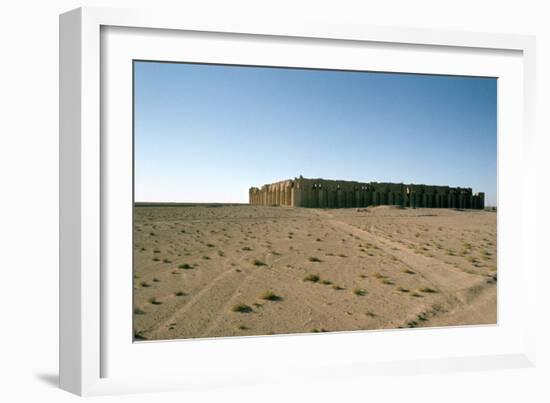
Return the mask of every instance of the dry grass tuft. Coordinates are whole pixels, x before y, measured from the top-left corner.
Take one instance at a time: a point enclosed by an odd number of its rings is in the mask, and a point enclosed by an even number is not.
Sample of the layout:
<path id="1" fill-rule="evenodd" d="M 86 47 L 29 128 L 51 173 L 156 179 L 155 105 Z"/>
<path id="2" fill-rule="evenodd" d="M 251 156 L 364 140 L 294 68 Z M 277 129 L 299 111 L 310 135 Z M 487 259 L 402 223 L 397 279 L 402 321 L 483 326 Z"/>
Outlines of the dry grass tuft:
<path id="1" fill-rule="evenodd" d="M 320 281 L 320 276 L 316 274 L 308 274 L 304 279 L 304 281 L 315 282 L 315 283 Z"/>
<path id="2" fill-rule="evenodd" d="M 149 299 L 149 302 L 154 305 L 160 305 L 164 302 L 158 300 L 156 297 L 153 297 Z"/>
<path id="3" fill-rule="evenodd" d="M 232 309 L 233 312 L 244 313 L 249 313 L 253 311 L 253 310 L 250 306 L 243 303 L 240 303 L 233 306 Z"/>
<path id="4" fill-rule="evenodd" d="M 262 293 L 261 298 L 265 300 L 277 302 L 275 301 L 281 301 L 283 298 L 272 291 L 264 291 L 266 292 Z"/>
<path id="5" fill-rule="evenodd" d="M 367 291 L 363 289 L 355 288 L 353 291 L 354 294 L 358 296 L 365 296 L 367 293 Z"/>

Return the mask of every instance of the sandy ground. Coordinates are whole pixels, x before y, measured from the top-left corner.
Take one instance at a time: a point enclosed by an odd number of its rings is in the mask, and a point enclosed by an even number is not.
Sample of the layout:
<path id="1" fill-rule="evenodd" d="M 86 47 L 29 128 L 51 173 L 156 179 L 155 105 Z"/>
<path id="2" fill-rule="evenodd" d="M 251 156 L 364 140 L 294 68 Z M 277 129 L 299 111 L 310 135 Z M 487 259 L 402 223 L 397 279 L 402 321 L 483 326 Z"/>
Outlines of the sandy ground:
<path id="1" fill-rule="evenodd" d="M 440 209 L 402 209 L 384 206 L 361 209 L 343 209 L 329 210 L 252 206 L 139 207 L 135 208 L 134 329 L 136 340 L 255 335 L 457 325 L 494 324 L 497 316 L 496 293 L 496 216 L 495 212 Z"/>

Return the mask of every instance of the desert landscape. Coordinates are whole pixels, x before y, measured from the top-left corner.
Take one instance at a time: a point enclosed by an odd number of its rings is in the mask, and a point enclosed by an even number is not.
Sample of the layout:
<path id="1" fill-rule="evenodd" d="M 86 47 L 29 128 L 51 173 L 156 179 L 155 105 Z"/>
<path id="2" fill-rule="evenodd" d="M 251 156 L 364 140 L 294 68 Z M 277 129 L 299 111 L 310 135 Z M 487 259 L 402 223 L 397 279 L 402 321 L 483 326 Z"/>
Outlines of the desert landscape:
<path id="1" fill-rule="evenodd" d="M 137 205 L 134 211 L 134 340 L 157 340 L 363 330 L 465 325 L 495 324 L 497 320 L 497 290 L 496 215 L 495 211 L 421 208 L 401 208 L 394 206 L 330 209 L 273 207 L 269 206 L 209 204 L 183 205 Z"/>

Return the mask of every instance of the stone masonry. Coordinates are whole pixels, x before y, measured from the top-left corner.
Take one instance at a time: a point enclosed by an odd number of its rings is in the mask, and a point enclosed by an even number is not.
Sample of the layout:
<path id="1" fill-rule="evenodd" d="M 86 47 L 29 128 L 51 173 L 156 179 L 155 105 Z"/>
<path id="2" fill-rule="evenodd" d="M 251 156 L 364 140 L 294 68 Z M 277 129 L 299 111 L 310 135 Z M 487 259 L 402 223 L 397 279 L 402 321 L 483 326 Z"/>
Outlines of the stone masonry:
<path id="1" fill-rule="evenodd" d="M 318 179 L 308 179 L 301 176 L 298 178 L 286 180 L 264 185 L 260 188 L 254 187 L 249 188 L 249 204 L 254 205 L 321 208 L 349 208 L 382 205 L 393 205 L 405 207 L 449 208 L 468 209 L 484 209 L 484 192 L 472 194 L 472 189 L 468 188 L 415 184 L 364 182 Z"/>

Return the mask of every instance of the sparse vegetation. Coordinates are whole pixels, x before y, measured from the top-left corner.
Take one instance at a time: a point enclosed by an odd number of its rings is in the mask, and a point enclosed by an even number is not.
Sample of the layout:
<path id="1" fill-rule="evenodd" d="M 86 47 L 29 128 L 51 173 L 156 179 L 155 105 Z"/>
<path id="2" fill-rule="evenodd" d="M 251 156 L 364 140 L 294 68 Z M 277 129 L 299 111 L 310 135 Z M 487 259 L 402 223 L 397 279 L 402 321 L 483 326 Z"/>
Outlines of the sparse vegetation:
<path id="1" fill-rule="evenodd" d="M 155 297 L 153 297 L 149 299 L 149 302 L 154 305 L 161 305 L 162 303 L 163 302 L 159 300 Z"/>
<path id="2" fill-rule="evenodd" d="M 308 274 L 304 279 L 304 281 L 315 282 L 315 283 L 320 281 L 320 276 L 316 274 Z"/>
<path id="3" fill-rule="evenodd" d="M 490 279 L 487 280 L 487 283 L 491 284 L 495 284 L 497 281 L 497 273 L 491 273 L 493 274 L 489 274 L 486 276 Z"/>
<path id="4" fill-rule="evenodd" d="M 232 309 L 233 312 L 244 313 L 249 313 L 253 311 L 253 310 L 250 306 L 243 303 L 240 303 L 233 306 Z"/>
<path id="5" fill-rule="evenodd" d="M 282 299 L 282 297 L 281 297 L 273 292 L 274 291 L 265 291 L 261 296 L 262 299 L 270 301 L 281 301 Z"/>
<path id="6" fill-rule="evenodd" d="M 492 218 L 480 211 L 460 212 L 450 209 L 391 209 L 385 206 L 372 207 L 369 214 L 355 213 L 355 209 L 294 209 L 239 205 L 213 205 L 135 208 L 133 307 L 136 334 L 145 339 L 172 339 L 193 337 L 239 336 L 288 332 L 316 332 L 387 328 L 469 324 L 479 319 L 453 313 L 467 306 L 453 303 L 455 297 L 466 299 L 473 309 L 488 298 L 496 298 L 496 215 Z M 437 314 L 431 306 L 438 303 L 444 305 L 451 315 Z M 493 317 L 489 309 L 480 309 L 479 314 L 488 324 Z M 441 277 L 449 273 L 452 284 Z M 476 298 L 479 290 L 484 298 Z"/>

